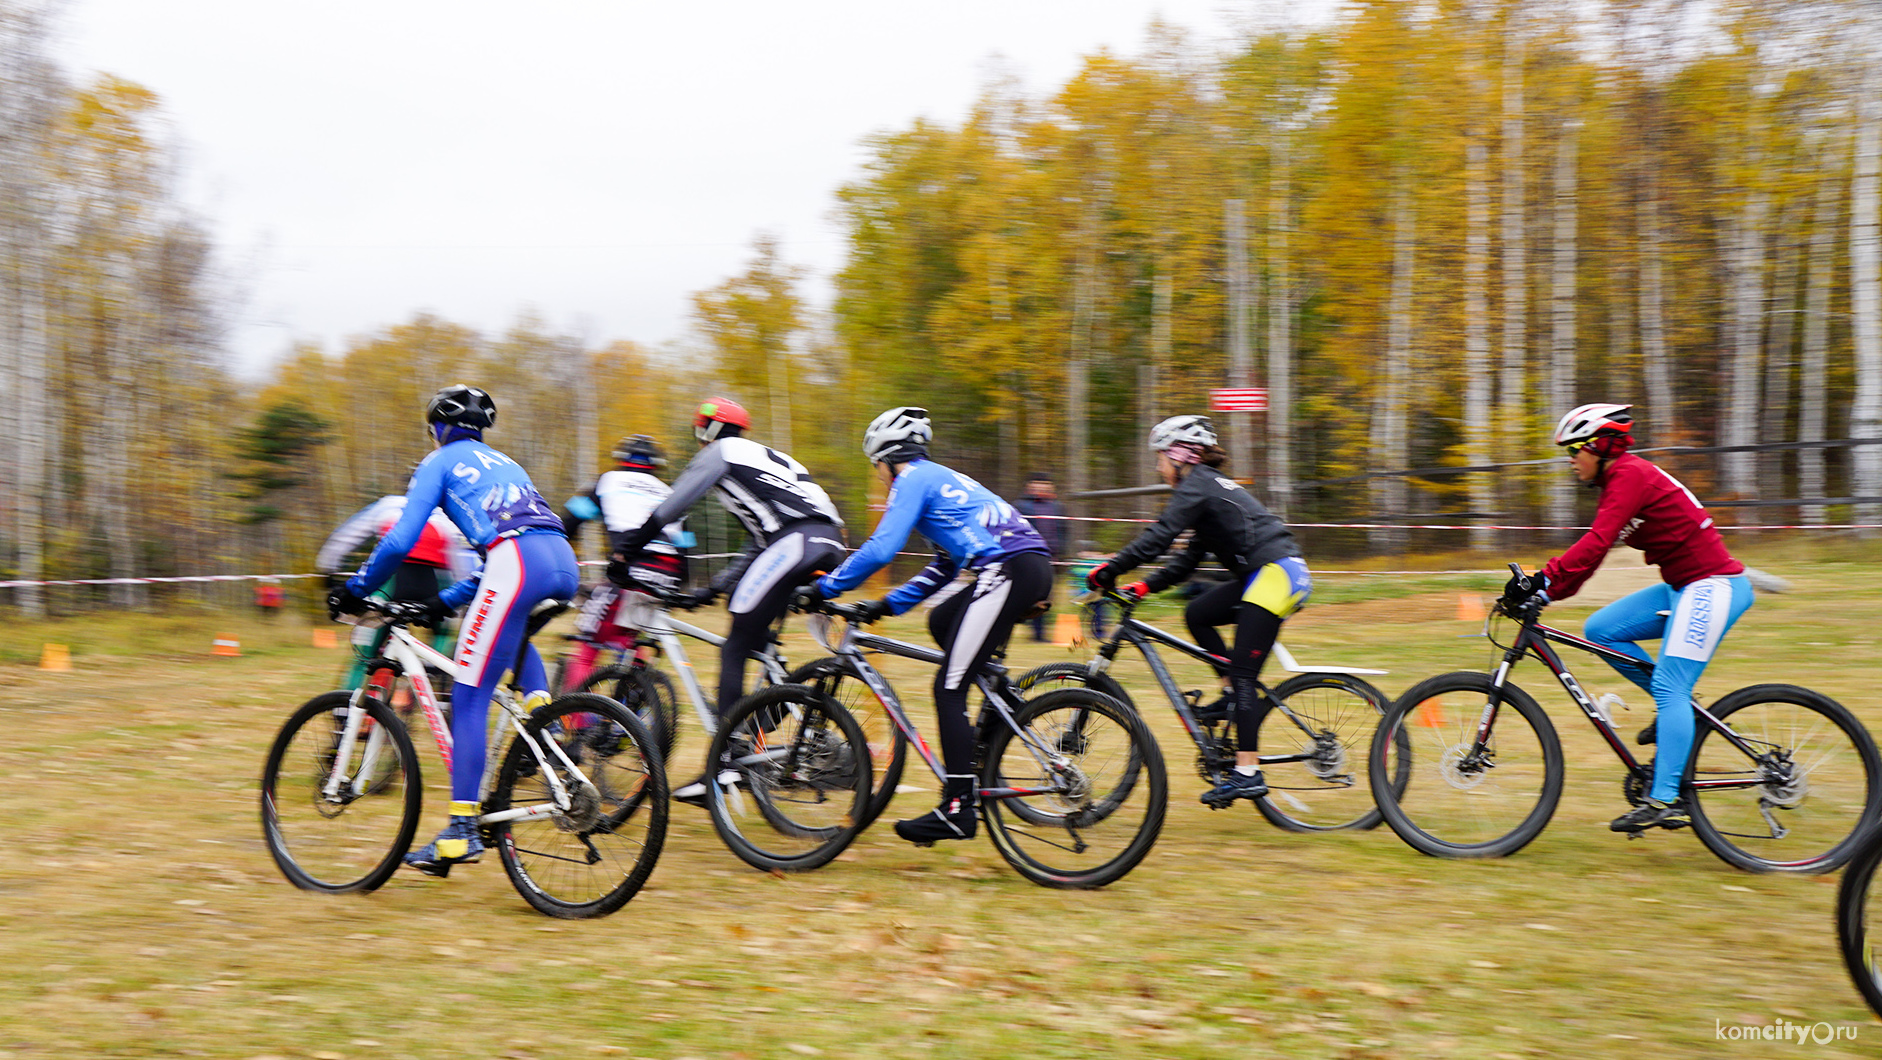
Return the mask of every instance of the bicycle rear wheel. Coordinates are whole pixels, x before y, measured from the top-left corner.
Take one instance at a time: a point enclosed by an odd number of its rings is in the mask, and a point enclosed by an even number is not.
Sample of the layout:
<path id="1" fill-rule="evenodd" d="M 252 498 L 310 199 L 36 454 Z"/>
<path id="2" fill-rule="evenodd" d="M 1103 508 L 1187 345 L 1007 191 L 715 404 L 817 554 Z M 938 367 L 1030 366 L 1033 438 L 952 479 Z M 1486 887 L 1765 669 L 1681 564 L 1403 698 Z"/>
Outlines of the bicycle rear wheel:
<path id="1" fill-rule="evenodd" d="M 581 684 L 579 692 L 605 695 L 615 700 L 642 719 L 659 744 L 663 758 L 669 757 L 676 742 L 680 724 L 678 700 L 670 679 L 661 671 L 651 666 L 615 665 L 595 671 Z"/>
<path id="2" fill-rule="evenodd" d="M 1089 688 L 1111 697 L 1136 710 L 1133 700 L 1123 686 L 1106 672 L 1093 673 L 1088 663 L 1070 662 L 1056 662 L 1040 666 L 1026 672 L 1012 681 L 1015 687 L 1030 696 L 1065 688 Z"/>
<path id="3" fill-rule="evenodd" d="M 1450 858 L 1498 858 L 1518 851 L 1542 832 L 1559 801 L 1563 780 L 1563 757 L 1559 740 L 1547 716 L 1525 691 L 1505 683 L 1500 706 L 1481 750 L 1475 750 L 1479 726 L 1493 688 L 1490 676 L 1475 672 L 1455 672 L 1427 679 L 1406 692 L 1384 715 L 1372 739 L 1368 757 L 1369 783 L 1384 820 L 1407 844 L 1427 855 Z"/>
<path id="4" fill-rule="evenodd" d="M 1271 692 L 1295 717 L 1268 707 L 1257 724 L 1258 744 L 1264 757 L 1289 757 L 1297 760 L 1262 764 L 1269 794 L 1254 801 L 1257 809 L 1272 824 L 1288 831 L 1305 832 L 1376 828 L 1382 817 L 1372 793 L 1365 755 L 1390 701 L 1369 683 L 1349 675 L 1300 674 L 1282 683 Z M 1396 738 L 1396 767 L 1389 771 L 1395 795 L 1403 793 L 1410 771 L 1409 739 L 1402 729 Z"/>
<path id="5" fill-rule="evenodd" d="M 861 730 L 870 754 L 874 779 L 872 795 L 861 822 L 864 829 L 879 817 L 893 798 L 905 769 L 908 741 L 872 692 L 836 657 L 827 657 L 802 665 L 787 676 L 788 683 L 809 686 L 831 698 L 853 717 Z"/>
<path id="6" fill-rule="evenodd" d="M 260 807 L 264 836 L 271 856 L 289 881 L 303 889 L 334 893 L 375 890 L 395 873 L 414 836 L 421 809 L 422 791 L 416 755 L 407 732 L 390 708 L 370 693 L 360 696 L 365 712 L 343 761 L 337 757 L 351 716 L 349 691 L 334 691 L 313 698 L 290 715 L 269 750 L 261 780 Z"/>
<path id="7" fill-rule="evenodd" d="M 707 800 L 714 827 L 730 850 L 749 865 L 767 871 L 804 872 L 823 866 L 844 850 L 867 823 L 864 815 L 871 798 L 872 769 L 869 747 L 857 722 L 839 704 L 811 687 L 785 684 L 763 688 L 735 703 L 717 732 L 708 753 Z M 735 782 L 720 782 L 727 769 L 738 776 Z"/>
<path id="8" fill-rule="evenodd" d="M 599 917 L 615 912 L 641 889 L 659 857 L 667 830 L 668 796 L 663 760 L 644 722 L 604 696 L 579 693 L 560 698 L 536 710 L 524 724 L 525 734 L 511 741 L 493 791 L 485 806 L 486 816 L 525 808 L 534 814 L 490 825 L 491 839 L 515 888 L 534 908 L 559 919 Z M 557 805 L 557 786 L 569 797 L 566 805 Z"/>
<path id="9" fill-rule="evenodd" d="M 1849 974 L 1864 999 L 1878 1015 L 1882 1015 L 1882 964 L 1878 964 L 1877 939 L 1871 933 L 1871 924 L 1882 925 L 1882 890 L 1877 889 L 1877 873 L 1882 864 L 1882 828 L 1871 826 L 1853 856 L 1839 884 L 1836 915 L 1839 945 Z"/>
<path id="10" fill-rule="evenodd" d="M 1869 733 L 1847 708 L 1824 695 L 1796 686 L 1769 684 L 1746 687 L 1726 695 L 1710 711 L 1751 748 L 1751 756 L 1717 731 L 1701 723 L 1687 773 L 1694 832 L 1716 856 L 1737 868 L 1755 872 L 1823 873 L 1835 870 L 1851 857 L 1861 834 L 1882 814 L 1882 760 Z"/>
<path id="11" fill-rule="evenodd" d="M 1167 781 L 1163 759 L 1150 730 L 1134 710 L 1100 692 L 1069 687 L 1026 701 L 1014 718 L 1018 731 L 1002 723 L 992 727 L 981 748 L 981 790 L 1022 789 L 1034 792 L 1009 798 L 982 797 L 982 815 L 997 851 L 1023 876 L 1043 886 L 1073 889 L 1099 888 L 1122 878 L 1146 856 L 1158 836 L 1167 807 Z"/>
<path id="12" fill-rule="evenodd" d="M 1091 672 L 1087 663 L 1059 662 L 1036 667 L 1014 681 L 1014 686 L 1032 698 L 1061 689 L 1088 689 L 1117 700 L 1136 714 L 1136 708 L 1122 686 L 1107 674 Z M 1128 801 L 1132 786 L 1137 783 L 1140 770 L 1122 769 L 1112 774 L 1110 790 L 1094 794 L 1093 806 L 1121 805 Z M 1074 713 L 1059 719 L 1055 746 L 1071 749 L 1078 747 L 1086 722 L 1085 716 Z M 1057 815 L 1023 800 L 1015 800 L 1005 808 L 1029 824 L 1057 824 Z M 984 697 L 977 729 L 982 740 L 989 739 L 994 731 L 1007 728 L 992 705 Z"/>

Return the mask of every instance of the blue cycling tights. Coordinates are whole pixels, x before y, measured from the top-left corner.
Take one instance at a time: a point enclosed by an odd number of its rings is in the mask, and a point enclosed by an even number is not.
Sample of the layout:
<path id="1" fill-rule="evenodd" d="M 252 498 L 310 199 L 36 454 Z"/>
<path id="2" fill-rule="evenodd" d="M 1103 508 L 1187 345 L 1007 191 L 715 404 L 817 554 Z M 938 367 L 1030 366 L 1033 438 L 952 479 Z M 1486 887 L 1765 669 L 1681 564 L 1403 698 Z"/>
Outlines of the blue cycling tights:
<path id="1" fill-rule="evenodd" d="M 1694 738 L 1695 716 L 1691 708 L 1693 688 L 1727 631 L 1752 604 L 1754 595 L 1747 575 L 1705 577 L 1678 589 L 1664 583 L 1646 588 L 1605 606 L 1589 617 L 1583 630 L 1590 641 L 1653 664 L 1650 680 L 1645 670 L 1614 661 L 1613 668 L 1652 695 L 1657 709 L 1657 749 L 1650 797 L 1666 803 L 1675 800 Z M 1659 659 L 1649 656 L 1636 641 L 1661 639 Z"/>

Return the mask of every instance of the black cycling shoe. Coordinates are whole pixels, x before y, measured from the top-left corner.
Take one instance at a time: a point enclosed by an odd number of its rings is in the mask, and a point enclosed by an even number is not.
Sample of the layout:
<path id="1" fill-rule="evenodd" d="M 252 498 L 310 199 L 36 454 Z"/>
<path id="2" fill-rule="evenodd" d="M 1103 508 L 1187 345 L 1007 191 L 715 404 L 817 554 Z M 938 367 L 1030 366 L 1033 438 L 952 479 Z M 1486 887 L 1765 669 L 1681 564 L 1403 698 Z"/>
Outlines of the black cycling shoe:
<path id="1" fill-rule="evenodd" d="M 1213 809 L 1227 808 L 1236 800 L 1244 798 L 1252 800 L 1265 796 L 1269 791 L 1262 773 L 1258 770 L 1252 774 L 1242 774 L 1231 769 L 1222 775 L 1217 784 L 1200 796 L 1199 801 Z"/>
<path id="2" fill-rule="evenodd" d="M 1639 745 L 1654 745 L 1657 741 L 1657 718 L 1638 733 L 1636 740 Z"/>
<path id="3" fill-rule="evenodd" d="M 1664 803 L 1648 798 L 1639 806 L 1613 820 L 1609 826 L 1611 831 L 1636 834 L 1649 828 L 1659 827 L 1671 830 L 1685 827 L 1691 824 L 1691 818 L 1684 799 L 1677 799 L 1669 803 Z"/>
<path id="4" fill-rule="evenodd" d="M 929 813 L 913 819 L 895 822 L 894 830 L 899 837 L 918 846 L 926 847 L 943 840 L 971 839 L 975 836 L 977 827 L 977 807 L 969 799 L 957 797 L 946 801 Z"/>

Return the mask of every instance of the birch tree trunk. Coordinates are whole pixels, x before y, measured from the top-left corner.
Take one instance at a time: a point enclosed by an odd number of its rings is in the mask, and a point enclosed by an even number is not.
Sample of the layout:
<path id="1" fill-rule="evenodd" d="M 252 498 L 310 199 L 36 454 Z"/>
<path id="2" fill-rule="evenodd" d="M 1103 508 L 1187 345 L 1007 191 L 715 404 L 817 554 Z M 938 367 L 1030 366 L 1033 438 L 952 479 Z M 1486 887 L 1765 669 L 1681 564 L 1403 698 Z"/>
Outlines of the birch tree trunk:
<path id="1" fill-rule="evenodd" d="M 1882 176 L 1882 62 L 1873 53 L 1863 56 L 1862 88 L 1858 99 L 1855 144 L 1855 174 L 1851 192 L 1850 279 L 1854 331 L 1856 390 L 1851 412 L 1850 436 L 1861 440 L 1882 437 L 1882 276 L 1879 272 L 1878 221 L 1878 183 Z M 1852 495 L 1863 498 L 1882 497 L 1882 445 L 1859 445 L 1852 450 Z M 1882 504 L 1864 503 L 1856 507 L 1855 522 L 1873 523 L 1882 518 Z"/>
<path id="2" fill-rule="evenodd" d="M 1676 402 L 1666 344 L 1664 307 L 1666 297 L 1657 182 L 1649 166 L 1645 173 L 1637 207 L 1641 252 L 1639 302 L 1640 344 L 1648 407 L 1646 421 L 1649 426 L 1648 443 L 1655 445 L 1669 445 L 1674 437 L 1677 421 Z"/>
<path id="3" fill-rule="evenodd" d="M 1502 309 L 1501 422 L 1501 460 L 1521 461 L 1532 449 L 1533 428 L 1527 416 L 1527 311 L 1528 295 L 1526 249 L 1525 110 L 1524 73 L 1525 49 L 1519 9 L 1513 9 L 1505 26 L 1502 91 L 1502 203 L 1501 220 L 1503 299 Z M 1504 484 L 1504 512 L 1512 518 L 1523 508 L 1527 475 L 1509 473 L 1498 476 Z"/>
<path id="4" fill-rule="evenodd" d="M 1826 394 L 1828 329 L 1839 204 L 1840 181 L 1836 177 L 1840 152 L 1833 146 L 1824 149 L 1819 171 L 1807 273 L 1800 372 L 1797 441 L 1818 443 L 1826 438 L 1827 398 Z M 1802 448 L 1798 454 L 1798 495 L 1809 499 L 1825 497 L 1824 451 L 1819 448 Z M 1825 523 L 1826 508 L 1818 503 L 1802 507 L 1801 518 L 1805 524 Z"/>
<path id="5" fill-rule="evenodd" d="M 1076 268 L 1070 356 L 1067 368 L 1066 424 L 1068 507 L 1069 514 L 1083 515 L 1084 503 L 1078 496 L 1089 489 L 1088 460 L 1088 396 L 1090 361 L 1093 351 L 1099 206 L 1092 200 L 1085 210 Z"/>
<path id="6" fill-rule="evenodd" d="M 1224 216 L 1228 287 L 1228 360 L 1227 387 L 1244 388 L 1251 385 L 1252 352 L 1249 330 L 1250 289 L 1246 223 L 1243 199 L 1227 199 L 1224 205 Z M 1251 434 L 1247 418 L 1251 413 L 1228 412 L 1223 414 L 1227 419 L 1227 433 L 1231 472 L 1238 477 L 1251 476 L 1253 469 Z"/>
<path id="7" fill-rule="evenodd" d="M 1774 231 L 1780 240 L 1775 252 L 1773 287 L 1767 312 L 1768 333 L 1764 354 L 1764 381 L 1756 437 L 1759 442 L 1775 442 L 1787 436 L 1792 403 L 1791 380 L 1796 365 L 1792 354 L 1798 303 L 1797 283 L 1802 246 L 1796 234 L 1804 227 L 1799 222 L 1802 209 L 1794 205 L 1783 210 Z M 1787 496 L 1784 478 L 1785 459 L 1782 450 L 1757 454 L 1759 495 L 1767 500 Z"/>
<path id="8" fill-rule="evenodd" d="M 1470 41 L 1465 64 L 1470 71 L 1472 117 L 1466 145 L 1465 182 L 1466 212 L 1466 246 L 1464 272 L 1465 329 L 1465 428 L 1466 462 L 1471 465 L 1488 464 L 1491 459 L 1491 418 L 1494 391 L 1488 325 L 1489 204 L 1486 137 L 1477 111 L 1487 93 L 1481 69 L 1481 17 L 1473 12 L 1467 18 Z M 1480 522 L 1494 511 L 1496 502 L 1496 479 L 1493 472 L 1478 472 L 1470 475 L 1470 503 Z M 1471 548 L 1484 552 L 1494 547 L 1496 534 L 1481 524 L 1471 530 Z"/>
<path id="9" fill-rule="evenodd" d="M 46 56 L 47 30 L 43 14 L 10 6 L 0 8 L 0 342 L 8 343 L 13 387 L 6 403 L 11 407 L 16 470 L 12 483 L 18 578 L 31 583 L 45 579 L 50 443 L 55 421 L 49 396 L 49 268 L 45 257 L 51 240 L 48 160 L 57 80 Z M 47 612 L 47 595 L 42 586 L 30 585 L 19 588 L 13 597 L 25 615 L 42 618 Z"/>
<path id="10" fill-rule="evenodd" d="M 1389 305 L 1385 372 L 1375 411 L 1377 445 L 1375 463 L 1387 471 L 1408 467 L 1409 453 L 1407 429 L 1413 357 L 1413 283 L 1416 237 L 1416 216 L 1408 181 L 1402 175 L 1393 182 L 1393 231 L 1394 261 Z M 1407 516 L 1407 482 L 1401 475 L 1371 480 L 1375 514 L 1397 524 Z M 1373 547 L 1395 554 L 1405 551 L 1408 534 L 1402 529 L 1379 529 L 1371 532 Z"/>
<path id="11" fill-rule="evenodd" d="M 1759 396 L 1765 311 L 1765 270 L 1764 233 L 1770 200 L 1763 186 L 1761 139 L 1763 131 L 1754 119 L 1744 130 L 1744 155 L 1742 162 L 1746 185 L 1744 201 L 1727 230 L 1731 235 L 1728 304 L 1730 330 L 1726 348 L 1729 352 L 1720 437 L 1721 444 L 1732 447 L 1754 444 L 1759 417 Z M 1744 499 L 1756 493 L 1755 454 L 1748 452 L 1721 453 L 1721 489 L 1727 494 Z M 1748 106 L 1755 106 L 1755 84 L 1748 93 Z"/>
<path id="12" fill-rule="evenodd" d="M 1155 279 L 1153 298 L 1152 340 L 1140 391 L 1141 406 L 1139 438 L 1148 438 L 1151 429 L 1162 417 L 1162 367 L 1171 362 L 1173 339 L 1172 311 L 1174 296 L 1174 284 L 1166 256 L 1162 267 Z M 1146 445 L 1139 443 L 1135 447 L 1138 457 L 1138 482 L 1147 484 L 1155 482 L 1155 455 Z"/>
<path id="13" fill-rule="evenodd" d="M 1278 121 L 1270 131 L 1270 215 L 1268 268 L 1269 283 L 1268 358 L 1269 410 L 1267 414 L 1270 459 L 1268 475 L 1269 489 L 1275 513 L 1285 519 L 1294 508 L 1293 487 L 1293 360 L 1291 347 L 1293 304 L 1290 259 L 1291 203 L 1291 164 L 1288 134 Z"/>
<path id="14" fill-rule="evenodd" d="M 1578 198 L 1577 157 L 1580 122 L 1572 118 L 1563 121 L 1554 174 L 1551 309 L 1552 326 L 1549 391 L 1552 413 L 1564 413 L 1575 405 L 1575 351 L 1579 202 Z M 1573 517 L 1575 482 L 1569 475 L 1558 473 L 1550 481 L 1549 523 L 1556 526 L 1568 526 Z"/>

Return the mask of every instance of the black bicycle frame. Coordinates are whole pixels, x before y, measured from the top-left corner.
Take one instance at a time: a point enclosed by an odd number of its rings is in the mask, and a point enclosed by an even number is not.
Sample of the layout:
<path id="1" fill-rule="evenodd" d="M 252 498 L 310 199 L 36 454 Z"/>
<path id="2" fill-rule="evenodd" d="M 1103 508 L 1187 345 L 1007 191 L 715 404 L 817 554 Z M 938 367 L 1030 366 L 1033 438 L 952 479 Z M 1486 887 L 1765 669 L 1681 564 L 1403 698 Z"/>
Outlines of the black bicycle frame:
<path id="1" fill-rule="evenodd" d="M 1122 643 L 1129 643 L 1140 652 L 1192 741 L 1205 753 L 1211 750 L 1209 735 L 1196 718 L 1173 675 L 1154 648 L 1153 641 L 1208 664 L 1219 675 L 1226 672 L 1227 660 L 1194 644 L 1134 618 L 1127 613 L 1119 617 L 1115 630 L 1098 650 L 1107 663 L 1114 662 Z M 1259 755 L 1259 762 L 1264 765 L 1309 761 L 1315 757 L 1312 751 L 1285 755 Z M 1310 737 L 1316 735 L 1278 701 L 1274 701 L 1286 717 Z"/>
<path id="2" fill-rule="evenodd" d="M 905 712 L 897 695 L 881 674 L 863 657 L 862 650 L 868 649 L 935 665 L 944 665 L 946 656 L 941 651 L 880 636 L 852 628 L 836 653 L 851 674 L 861 680 L 882 705 L 896 726 L 915 748 L 938 780 L 945 786 L 948 775 L 944 766 Z M 985 673 L 976 679 L 976 684 L 1005 723 L 1044 767 L 1047 760 L 1015 719 L 1004 665 L 989 661 Z M 983 799 L 1005 799 L 1051 794 L 1055 788 L 978 788 L 978 796 Z"/>
<path id="3" fill-rule="evenodd" d="M 1492 678 L 1492 693 L 1480 720 L 1472 754 L 1482 753 L 1502 701 L 1502 691 L 1512 666 L 1526 655 L 1532 655 L 1548 668 L 1630 772 L 1648 778 L 1647 765 L 1637 760 L 1610 722 L 1605 719 L 1550 642 L 1574 647 L 1611 663 L 1621 663 L 1652 675 L 1654 664 L 1532 620 L 1523 622 L 1517 638 L 1505 651 L 1504 658 Z M 1713 729 L 1754 762 L 1760 754 L 1725 724 L 1695 701 L 1691 704 L 1701 723 Z M 1754 787 L 1762 782 L 1756 778 L 1739 780 L 1703 780 L 1695 777 L 1691 785 L 1696 789 L 1724 789 Z"/>

